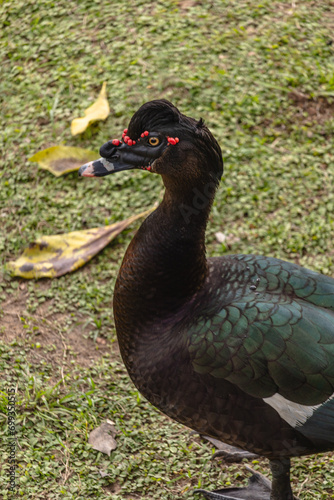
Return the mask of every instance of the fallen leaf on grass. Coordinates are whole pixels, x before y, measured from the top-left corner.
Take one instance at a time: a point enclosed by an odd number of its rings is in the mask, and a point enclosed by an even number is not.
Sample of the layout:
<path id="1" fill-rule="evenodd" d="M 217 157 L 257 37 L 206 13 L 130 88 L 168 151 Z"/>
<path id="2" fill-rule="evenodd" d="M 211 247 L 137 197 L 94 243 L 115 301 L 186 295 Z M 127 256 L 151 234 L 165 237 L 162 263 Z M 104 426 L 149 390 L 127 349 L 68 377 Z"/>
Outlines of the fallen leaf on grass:
<path id="1" fill-rule="evenodd" d="M 101 469 L 99 471 L 101 477 L 104 478 L 109 476 L 108 472 L 106 472 Z"/>
<path id="2" fill-rule="evenodd" d="M 231 245 L 240 241 L 240 238 L 232 234 L 225 234 L 221 232 L 216 232 L 215 234 L 216 240 L 220 243 L 224 243 L 226 246 L 231 247 Z"/>
<path id="3" fill-rule="evenodd" d="M 216 239 L 219 243 L 223 243 L 225 242 L 227 238 L 225 234 L 221 232 L 217 232 L 215 233 Z"/>
<path id="4" fill-rule="evenodd" d="M 91 123 L 100 120 L 104 120 L 109 116 L 110 110 L 106 94 L 106 82 L 104 82 L 98 98 L 93 104 L 84 111 L 85 116 L 78 118 L 74 119 L 71 123 L 71 132 L 73 136 L 84 132 Z"/>
<path id="5" fill-rule="evenodd" d="M 7 267 L 10 272 L 15 276 L 28 279 L 39 278 L 53 278 L 58 277 L 75 270 L 82 266 L 101 250 L 114 238 L 134 221 L 149 214 L 153 208 L 127 219 L 108 226 L 72 232 L 64 234 L 47 236 L 40 237 L 26 248 L 21 256 L 15 261 L 8 262 Z"/>
<path id="6" fill-rule="evenodd" d="M 100 156 L 96 152 L 78 147 L 58 146 L 53 146 L 37 153 L 28 159 L 29 161 L 38 163 L 41 168 L 49 171 L 58 177 L 66 173 L 78 170 L 82 164 L 95 160 Z"/>
<path id="7" fill-rule="evenodd" d="M 111 420 L 107 420 L 94 430 L 90 433 L 88 441 L 94 449 L 110 456 L 111 451 L 117 448 L 117 444 L 115 438 L 117 433 L 114 424 Z M 108 474 L 100 475 L 103 477 Z"/>

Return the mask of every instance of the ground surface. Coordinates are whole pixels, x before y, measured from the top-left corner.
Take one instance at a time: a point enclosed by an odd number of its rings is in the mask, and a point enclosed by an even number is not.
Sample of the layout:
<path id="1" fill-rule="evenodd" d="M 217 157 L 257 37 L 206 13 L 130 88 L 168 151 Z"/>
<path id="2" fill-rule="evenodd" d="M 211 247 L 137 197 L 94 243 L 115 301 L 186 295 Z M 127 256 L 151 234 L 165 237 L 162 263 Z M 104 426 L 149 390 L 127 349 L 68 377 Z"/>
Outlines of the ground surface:
<path id="1" fill-rule="evenodd" d="M 225 175 L 214 206 L 208 230 L 208 255 L 216 255 L 228 252 L 262 253 L 290 260 L 334 276 L 333 226 L 334 222 L 333 157 L 334 93 L 334 3 L 326 0 L 296 2 L 246 1 L 128 1 L 7 0 L 0 2 L 1 43 L 0 48 L 1 149 L 0 188 L 0 250 L 3 264 L 19 255 L 25 246 L 37 236 L 94 227 L 121 220 L 161 199 L 161 181 L 147 172 L 127 173 L 102 180 L 79 179 L 75 173 L 57 179 L 26 160 L 37 151 L 60 143 L 96 149 L 110 137 L 119 137 L 134 111 L 146 100 L 162 97 L 172 100 L 185 113 L 195 117 L 203 116 L 223 148 L 226 168 Z M 1 390 L 17 386 L 16 426 L 19 438 L 17 475 L 18 497 L 40 499 L 191 499 L 193 487 L 212 488 L 246 480 L 242 467 L 210 460 L 213 448 L 163 416 L 142 399 L 129 380 L 120 360 L 113 324 L 112 307 L 113 286 L 122 255 L 137 226 L 132 226 L 82 270 L 55 280 L 27 281 L 11 278 L 2 266 L 0 273 Z M 302 500 L 334 498 L 333 458 L 331 454 L 294 460 L 293 488 Z M 107 121 L 95 125 L 79 137 L 72 138 L 68 123 L 96 99 L 101 83 L 107 80 L 111 113 Z M 108 417 L 116 421 L 118 447 L 109 457 L 92 449 L 88 442 L 88 433 Z M 0 442 L 7 442 L 7 401 L 2 392 L 0 416 Z M 8 466 L 6 453 L 1 453 L 1 475 L 4 479 Z M 0 498 L 7 498 L 6 481 L 0 481 Z M 267 473 L 265 460 L 252 465 Z M 215 233 L 223 233 L 224 244 L 217 241 Z"/>

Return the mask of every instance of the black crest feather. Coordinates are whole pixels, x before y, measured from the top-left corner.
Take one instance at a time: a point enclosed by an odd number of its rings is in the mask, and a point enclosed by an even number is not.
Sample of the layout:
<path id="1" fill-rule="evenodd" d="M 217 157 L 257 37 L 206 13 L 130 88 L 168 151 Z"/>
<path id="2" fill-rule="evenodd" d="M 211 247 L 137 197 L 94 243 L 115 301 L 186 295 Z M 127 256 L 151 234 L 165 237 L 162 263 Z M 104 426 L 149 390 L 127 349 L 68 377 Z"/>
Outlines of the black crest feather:
<path id="1" fill-rule="evenodd" d="M 205 124 L 205 123 L 202 117 L 201 117 L 196 124 L 196 128 L 199 129 L 203 128 Z"/>

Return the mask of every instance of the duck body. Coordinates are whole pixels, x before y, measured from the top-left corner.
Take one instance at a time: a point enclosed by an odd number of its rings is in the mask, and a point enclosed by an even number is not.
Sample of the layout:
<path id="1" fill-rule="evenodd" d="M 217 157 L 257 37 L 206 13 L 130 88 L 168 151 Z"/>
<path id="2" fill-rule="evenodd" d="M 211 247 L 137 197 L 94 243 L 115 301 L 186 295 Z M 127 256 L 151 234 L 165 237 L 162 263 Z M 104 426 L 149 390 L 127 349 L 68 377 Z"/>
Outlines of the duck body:
<path id="1" fill-rule="evenodd" d="M 333 392 L 334 369 L 334 279 L 277 259 L 252 255 L 233 255 L 207 259 L 207 272 L 200 286 L 196 282 L 196 289 L 182 289 L 182 272 L 191 277 L 192 264 L 189 252 L 185 252 L 186 260 L 180 262 L 180 230 L 168 231 L 158 221 L 160 216 L 159 212 L 151 215 L 134 238 L 124 259 L 115 288 L 114 307 L 117 332 L 123 360 L 136 387 L 151 403 L 172 418 L 202 434 L 210 435 L 230 444 L 270 458 L 280 456 L 289 457 L 334 449 L 334 401 L 330 399 Z M 194 249 L 194 241 L 187 241 L 185 245 Z M 201 236 L 192 230 L 192 236 Z M 194 266 L 201 264 L 194 259 Z M 149 239 L 154 248 L 151 252 Z M 179 217 L 177 224 L 183 225 Z"/>
<path id="2" fill-rule="evenodd" d="M 169 101 L 159 100 L 144 104 L 132 118 L 120 141 L 110 141 L 100 148 L 101 159 L 83 166 L 79 173 L 84 176 L 104 176 L 115 172 L 137 168 L 161 175 L 165 186 L 163 202 L 143 223 L 128 247 L 117 278 L 114 295 L 114 311 L 116 330 L 122 357 L 132 380 L 140 392 L 155 406 L 170 417 L 201 433 L 269 458 L 273 476 L 272 489 L 265 494 L 238 490 L 234 499 L 293 500 L 289 479 L 290 457 L 334 449 L 334 279 L 278 259 L 253 255 L 230 255 L 207 259 L 205 248 L 205 231 L 214 197 L 223 169 L 220 146 L 202 122 L 182 115 Z M 231 498 L 229 489 L 224 492 L 206 498 Z"/>

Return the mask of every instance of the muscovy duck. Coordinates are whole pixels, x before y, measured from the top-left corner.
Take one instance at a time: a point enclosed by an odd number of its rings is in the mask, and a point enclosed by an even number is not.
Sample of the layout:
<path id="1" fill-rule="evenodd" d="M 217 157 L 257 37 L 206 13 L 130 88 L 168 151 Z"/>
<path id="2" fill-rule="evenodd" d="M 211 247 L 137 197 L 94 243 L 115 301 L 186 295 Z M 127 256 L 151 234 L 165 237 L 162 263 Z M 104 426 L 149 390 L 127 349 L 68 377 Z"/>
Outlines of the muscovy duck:
<path id="1" fill-rule="evenodd" d="M 113 139 L 100 148 L 101 159 L 86 164 L 79 170 L 82 176 L 103 176 L 125 170 L 142 169 L 162 176 L 165 192 L 162 203 L 143 223 L 128 247 L 118 275 L 114 293 L 114 312 L 117 334 L 122 357 L 132 380 L 140 392 L 156 407 L 175 420 L 202 433 L 268 458 L 273 475 L 271 488 L 264 481 L 260 493 L 252 494 L 249 488 L 223 489 L 216 493 L 203 492 L 207 499 L 252 498 L 278 500 L 294 499 L 290 484 L 290 458 L 334 449 L 334 279 L 282 260 L 256 255 L 229 255 L 206 259 L 205 231 L 214 196 L 223 171 L 221 148 L 202 120 L 196 120 L 184 115 L 171 103 L 165 100 L 154 100 L 143 105 L 133 116 L 121 140 Z"/>

